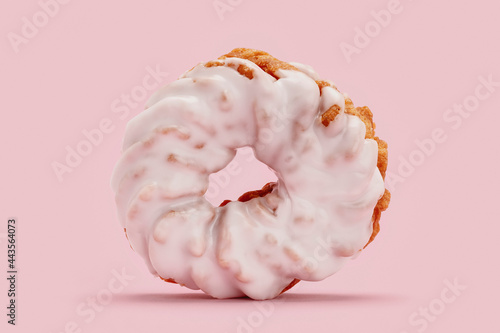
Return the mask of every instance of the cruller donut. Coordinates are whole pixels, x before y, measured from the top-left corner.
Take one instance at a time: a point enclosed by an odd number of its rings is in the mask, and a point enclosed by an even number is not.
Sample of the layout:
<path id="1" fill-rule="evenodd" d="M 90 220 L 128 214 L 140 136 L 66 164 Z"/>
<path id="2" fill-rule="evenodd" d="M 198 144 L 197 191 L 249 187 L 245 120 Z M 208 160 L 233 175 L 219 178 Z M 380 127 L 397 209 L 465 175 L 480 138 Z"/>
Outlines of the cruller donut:
<path id="1" fill-rule="evenodd" d="M 216 298 L 247 296 L 256 299 L 270 299 L 287 290 L 300 280 L 318 281 L 334 273 L 349 259 L 357 255 L 378 234 L 381 212 L 388 207 L 390 195 L 383 185 L 387 163 L 387 144 L 375 136 L 371 111 L 366 107 L 357 107 L 329 81 L 321 80 L 311 67 L 300 64 L 283 62 L 262 51 L 239 48 L 215 60 L 197 65 L 175 81 L 157 91 L 147 103 L 146 109 L 128 123 L 123 145 L 123 154 L 113 173 L 112 186 L 115 192 L 119 217 L 132 248 L 144 259 L 151 272 L 169 282 L 174 282 L 192 289 L 200 289 Z M 225 201 L 218 207 L 214 207 L 203 197 L 209 183 L 209 175 L 222 169 L 233 159 L 237 148 L 251 146 L 257 158 L 275 171 L 278 181 L 265 185 L 263 189 L 243 194 L 238 201 Z"/>

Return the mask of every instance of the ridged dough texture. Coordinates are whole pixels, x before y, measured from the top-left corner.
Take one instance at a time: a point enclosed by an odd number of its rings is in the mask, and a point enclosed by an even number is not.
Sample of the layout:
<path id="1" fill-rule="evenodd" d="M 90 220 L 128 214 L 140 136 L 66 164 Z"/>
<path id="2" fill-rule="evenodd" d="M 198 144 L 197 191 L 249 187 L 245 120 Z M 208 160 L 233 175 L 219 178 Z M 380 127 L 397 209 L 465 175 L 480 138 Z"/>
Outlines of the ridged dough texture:
<path id="1" fill-rule="evenodd" d="M 357 107 L 329 81 L 320 79 L 310 66 L 280 61 L 263 51 L 239 48 L 215 60 L 197 65 L 172 83 L 162 88 L 151 97 L 144 111 L 129 122 L 124 139 L 123 154 L 113 173 L 112 186 L 115 192 L 119 217 L 131 246 L 145 261 L 150 271 L 164 280 L 203 291 L 217 298 L 248 296 L 255 299 L 270 299 L 289 289 L 301 280 L 318 281 L 338 271 L 348 259 L 355 257 L 379 234 L 381 213 L 389 206 L 390 194 L 383 184 L 388 163 L 386 142 L 376 136 L 372 113 L 368 107 Z M 203 196 L 208 186 L 208 176 L 224 168 L 235 157 L 236 148 L 252 147 L 256 157 L 276 172 L 279 182 L 266 184 L 262 189 L 245 193 L 236 201 L 225 200 L 219 207 L 213 207 Z"/>

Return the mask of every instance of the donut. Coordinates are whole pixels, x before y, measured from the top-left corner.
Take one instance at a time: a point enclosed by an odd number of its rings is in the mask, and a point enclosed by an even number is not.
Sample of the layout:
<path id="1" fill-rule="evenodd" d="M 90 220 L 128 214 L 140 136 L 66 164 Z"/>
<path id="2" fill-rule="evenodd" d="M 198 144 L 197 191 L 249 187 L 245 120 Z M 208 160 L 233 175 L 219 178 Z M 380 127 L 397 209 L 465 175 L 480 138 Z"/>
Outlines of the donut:
<path id="1" fill-rule="evenodd" d="M 111 184 L 115 194 L 118 216 L 132 249 L 142 257 L 151 273 L 165 281 L 205 292 L 215 298 L 247 297 L 260 300 L 275 298 L 301 280 L 310 281 L 322 280 L 336 272 L 349 260 L 357 256 L 377 236 L 381 214 L 388 206 L 391 194 L 383 186 L 387 164 L 387 143 L 375 136 L 373 118 L 369 107 L 355 107 L 349 97 L 338 90 L 332 82 L 320 79 L 317 73 L 309 66 L 281 61 L 262 51 L 239 48 L 214 60 L 199 64 L 185 73 L 180 78 L 156 91 L 146 104 L 145 110 L 129 121 L 126 127 L 121 156 L 114 169 Z M 209 185 L 209 175 L 224 169 L 241 147 L 251 147 L 256 158 L 276 172 L 277 182 L 267 184 L 261 189 L 245 193 L 236 201 L 226 200 L 216 208 L 203 197 Z"/>

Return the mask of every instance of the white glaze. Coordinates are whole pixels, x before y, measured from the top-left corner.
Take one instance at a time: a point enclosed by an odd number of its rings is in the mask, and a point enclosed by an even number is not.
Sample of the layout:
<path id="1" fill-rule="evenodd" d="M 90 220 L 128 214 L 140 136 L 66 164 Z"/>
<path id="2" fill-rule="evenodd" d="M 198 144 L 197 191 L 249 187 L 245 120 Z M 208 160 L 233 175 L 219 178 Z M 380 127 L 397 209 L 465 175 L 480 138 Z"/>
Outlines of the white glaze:
<path id="1" fill-rule="evenodd" d="M 365 125 L 359 118 L 344 113 L 344 96 L 331 87 L 324 87 L 321 97 L 315 80 L 318 76 L 310 67 L 297 64 L 300 71 L 280 70 L 276 72 L 277 80 L 249 61 L 237 58 L 221 60 L 226 66 L 208 67 L 200 64 L 177 80 L 156 92 L 147 103 L 147 109 L 128 123 L 121 158 L 114 171 L 112 185 L 115 192 L 119 217 L 134 250 L 142 256 L 153 274 L 172 279 L 188 288 L 199 289 L 217 298 L 248 296 L 255 299 L 267 299 L 275 297 L 295 278 L 303 280 L 320 280 L 336 272 L 350 258 L 356 255 L 368 241 L 372 232 L 372 216 L 374 207 L 384 191 L 384 184 L 377 166 L 378 145 L 374 140 L 365 139 Z M 223 207 L 214 207 L 202 197 L 208 186 L 208 175 L 224 168 L 234 157 L 236 148 L 253 146 L 257 158 L 276 171 L 279 185 L 268 195 L 245 202 L 231 202 Z M 319 116 L 335 103 L 342 111 L 327 128 L 320 123 Z M 241 75 L 235 70 L 241 64 L 253 69 L 253 80 Z"/>

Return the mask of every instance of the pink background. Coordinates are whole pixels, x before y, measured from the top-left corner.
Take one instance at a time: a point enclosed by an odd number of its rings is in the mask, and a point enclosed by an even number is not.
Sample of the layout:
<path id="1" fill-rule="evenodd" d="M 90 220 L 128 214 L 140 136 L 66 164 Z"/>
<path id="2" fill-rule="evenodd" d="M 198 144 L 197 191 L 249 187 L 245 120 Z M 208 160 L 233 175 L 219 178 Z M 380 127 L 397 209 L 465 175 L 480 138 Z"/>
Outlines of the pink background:
<path id="1" fill-rule="evenodd" d="M 354 44 L 355 27 L 378 29 L 371 12 L 389 7 L 390 0 L 365 1 L 223 0 L 232 9 L 219 18 L 212 1 L 70 1 L 45 23 L 43 27 L 15 52 L 8 38 L 9 33 L 21 34 L 24 16 L 32 21 L 41 7 L 35 0 L 23 1 L 2 0 L 0 9 L 1 103 L 0 264 L 3 277 L 6 270 L 6 222 L 9 217 L 18 218 L 18 326 L 6 325 L 7 280 L 0 278 L 1 330 L 11 332 L 296 332 L 499 332 L 498 307 L 500 274 L 497 243 L 500 230 L 498 222 L 500 87 L 495 87 L 461 123 L 446 121 L 447 109 L 466 101 L 472 103 L 479 76 L 500 81 L 499 9 L 496 1 L 445 1 L 401 0 L 399 11 L 380 31 L 372 30 L 369 43 L 348 61 L 340 49 L 341 42 Z M 266 50 L 280 59 L 311 64 L 323 78 L 330 78 L 359 105 L 367 105 L 374 111 L 378 134 L 390 144 L 390 172 L 397 176 L 403 159 L 417 161 L 420 165 L 404 175 L 404 182 L 395 183 L 390 209 L 382 216 L 382 232 L 363 254 L 335 275 L 319 283 L 302 282 L 290 292 L 273 301 L 258 303 L 246 299 L 218 300 L 153 278 L 130 248 L 118 223 L 109 179 L 118 156 L 126 122 L 143 108 L 144 99 L 122 120 L 111 110 L 113 101 L 142 83 L 148 66 L 170 73 L 161 84 L 170 82 L 199 62 L 209 60 L 240 46 Z M 114 128 L 60 183 L 50 165 L 55 161 L 64 163 L 66 145 L 75 148 L 84 137 L 81 131 L 94 129 L 107 117 Z M 447 137 L 422 159 L 415 141 L 429 138 L 437 127 Z M 109 299 L 108 283 L 115 282 L 112 270 L 123 271 L 135 278 Z M 467 288 L 447 304 L 440 300 L 443 293 L 451 298 L 444 281 L 456 281 Z M 97 295 L 107 303 L 85 315 L 76 311 L 88 308 L 86 302 Z M 226 195 L 232 197 L 249 185 L 235 176 Z M 264 172 L 253 172 L 250 190 L 260 187 L 270 176 Z M 423 322 L 418 309 L 430 307 L 435 316 Z"/>

